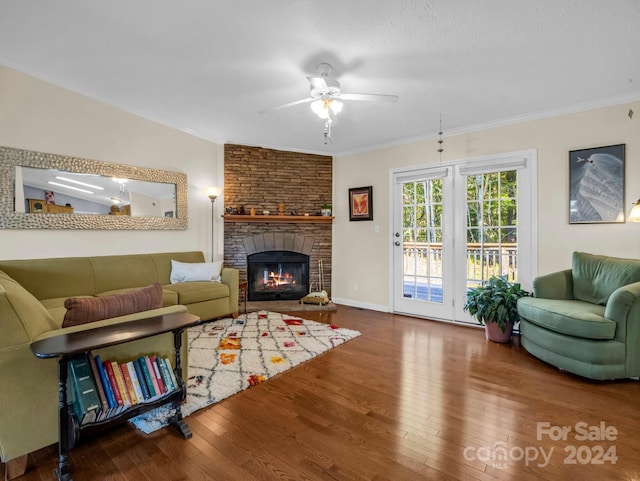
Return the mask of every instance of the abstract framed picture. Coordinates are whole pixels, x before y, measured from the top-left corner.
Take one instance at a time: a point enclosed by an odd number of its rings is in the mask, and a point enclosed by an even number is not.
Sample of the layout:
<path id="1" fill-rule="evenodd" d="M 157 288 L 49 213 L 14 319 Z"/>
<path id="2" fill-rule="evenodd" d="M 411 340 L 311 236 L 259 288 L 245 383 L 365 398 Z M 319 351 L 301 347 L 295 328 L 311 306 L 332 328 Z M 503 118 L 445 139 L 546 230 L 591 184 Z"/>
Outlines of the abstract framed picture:
<path id="1" fill-rule="evenodd" d="M 364 220 L 369 221 L 373 220 L 373 209 L 372 186 L 366 186 L 368 187 L 349 188 L 349 211 L 350 221 L 359 221 Z"/>
<path id="2" fill-rule="evenodd" d="M 569 224 L 598 223 L 624 223 L 625 173 L 625 144 L 615 145 L 569 151 Z"/>

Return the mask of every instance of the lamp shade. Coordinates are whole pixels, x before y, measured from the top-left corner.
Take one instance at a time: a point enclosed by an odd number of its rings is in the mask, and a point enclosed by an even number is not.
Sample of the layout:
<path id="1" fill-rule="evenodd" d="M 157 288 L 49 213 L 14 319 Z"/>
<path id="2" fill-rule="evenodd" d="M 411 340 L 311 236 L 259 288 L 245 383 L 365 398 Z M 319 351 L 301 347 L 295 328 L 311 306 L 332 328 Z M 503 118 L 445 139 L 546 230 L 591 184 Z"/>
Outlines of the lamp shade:
<path id="1" fill-rule="evenodd" d="M 340 101 L 332 99 L 318 99 L 310 104 L 312 111 L 322 119 L 326 119 L 329 118 L 329 109 L 336 115 L 340 113 L 342 109 L 343 105 Z"/>
<path id="2" fill-rule="evenodd" d="M 320 99 L 311 103 L 311 109 L 316 115 L 322 119 L 326 119 L 329 115 L 328 106 L 328 101 Z"/>
<path id="3" fill-rule="evenodd" d="M 633 206 L 627 218 L 627 221 L 632 222 L 640 222 L 640 198 Z"/>
<path id="4" fill-rule="evenodd" d="M 330 102 L 330 107 L 333 113 L 337 115 L 341 112 L 343 107 L 343 103 L 337 100 L 333 100 L 331 101 Z"/>
<path id="5" fill-rule="evenodd" d="M 206 192 L 208 196 L 212 201 L 215 200 L 220 193 L 220 189 L 216 187 L 208 187 L 206 190 Z"/>

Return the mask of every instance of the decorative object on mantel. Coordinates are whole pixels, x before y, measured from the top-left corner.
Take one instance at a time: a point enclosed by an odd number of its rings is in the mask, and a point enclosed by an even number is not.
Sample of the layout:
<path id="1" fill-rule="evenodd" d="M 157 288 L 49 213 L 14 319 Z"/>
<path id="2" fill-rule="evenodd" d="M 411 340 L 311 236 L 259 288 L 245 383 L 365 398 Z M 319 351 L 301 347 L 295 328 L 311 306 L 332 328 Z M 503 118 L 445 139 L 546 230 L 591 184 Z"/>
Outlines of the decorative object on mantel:
<path id="1" fill-rule="evenodd" d="M 250 214 L 251 216 L 255 216 L 256 214 L 256 209 L 252 207 L 251 209 L 250 207 Z"/>
<path id="2" fill-rule="evenodd" d="M 331 216 L 332 210 L 332 205 L 330 204 L 323 204 L 321 208 L 321 215 L 324 216 Z"/>
<path id="3" fill-rule="evenodd" d="M 372 186 L 366 186 L 368 187 L 349 188 L 349 207 L 350 221 L 359 221 L 364 220 L 369 221 L 373 220 L 373 209 L 372 190 Z"/>
<path id="4" fill-rule="evenodd" d="M 625 159 L 625 144 L 614 145 L 570 151 L 569 156 L 569 224 L 597 223 L 623 223 L 625 219 L 624 197 Z"/>
<path id="5" fill-rule="evenodd" d="M 361 332 L 273 312 L 260 311 L 241 315 L 236 319 L 227 318 L 188 329 L 189 341 L 187 400 L 181 407 L 182 415 L 186 416 L 209 405 L 219 402 L 236 393 L 266 381 L 270 378 L 359 336 Z M 149 412 L 130 420 L 143 432 L 150 433 L 166 425 L 172 411 L 168 405 Z"/>
<path id="6" fill-rule="evenodd" d="M 282 202 L 281 201 L 278 205 L 278 215 L 283 216 L 285 212 L 285 204 Z"/>
<path id="7" fill-rule="evenodd" d="M 222 216 L 225 223 L 231 222 L 240 223 L 260 223 L 258 222 L 269 223 L 331 223 L 335 217 L 331 216 L 309 215 L 308 213 L 304 215 L 285 215 L 281 216 L 277 215 L 271 215 L 267 216 L 261 215 L 226 215 Z"/>

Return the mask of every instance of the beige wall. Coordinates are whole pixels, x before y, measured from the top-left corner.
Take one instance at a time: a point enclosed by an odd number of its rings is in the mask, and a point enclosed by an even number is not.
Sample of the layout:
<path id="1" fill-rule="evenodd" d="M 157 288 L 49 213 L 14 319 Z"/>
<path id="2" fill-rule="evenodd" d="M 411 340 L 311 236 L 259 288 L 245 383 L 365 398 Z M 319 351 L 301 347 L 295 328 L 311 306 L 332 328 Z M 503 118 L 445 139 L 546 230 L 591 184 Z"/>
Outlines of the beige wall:
<path id="1" fill-rule="evenodd" d="M 538 274 L 570 267 L 571 253 L 575 250 L 625 257 L 640 258 L 640 223 L 568 225 L 568 152 L 572 150 L 624 143 L 626 147 L 626 181 L 625 208 L 627 212 L 640 195 L 640 101 L 625 104 L 452 136 L 444 138 L 442 161 L 449 162 L 488 155 L 537 148 L 538 162 L 537 210 L 538 214 Z M 390 280 L 390 184 L 391 170 L 407 166 L 435 164 L 439 162 L 437 139 L 429 141 L 353 155 L 335 157 L 334 162 L 334 203 L 333 298 L 337 301 L 359 306 L 385 310 L 391 306 L 389 286 Z M 372 185 L 374 193 L 374 222 L 348 222 L 348 188 Z M 627 114 L 631 108 L 636 113 L 631 120 Z"/>
<path id="2" fill-rule="evenodd" d="M 222 185 L 223 147 L 143 119 L 110 106 L 0 66 L 0 145 L 121 163 L 172 170 L 188 173 L 189 227 L 187 231 L 116 231 L 0 230 L 0 258 L 6 259 L 181 250 L 210 250 L 211 205 L 203 190 L 207 185 Z M 626 143 L 626 211 L 640 196 L 640 102 L 627 104 L 453 136 L 445 138 L 442 160 L 447 162 L 486 155 L 535 148 L 538 153 L 538 273 L 544 273 L 568 267 L 572 250 L 640 258 L 640 224 L 569 225 L 567 221 L 568 150 L 621 143 Z M 334 158 L 334 209 L 333 298 L 356 305 L 384 309 L 389 308 L 390 252 L 389 192 L 391 169 L 439 162 L 436 139 L 429 141 Z M 374 222 L 348 222 L 348 187 L 374 186 Z M 222 258 L 222 202 L 216 201 L 216 255 Z M 637 113 L 631 120 L 626 114 L 630 107 Z"/>
<path id="3" fill-rule="evenodd" d="M 211 251 L 211 204 L 203 189 L 210 185 L 222 185 L 223 154 L 221 146 L 141 118 L 105 104 L 0 66 L 0 145 L 45 152 L 187 173 L 189 218 L 187 231 L 31 230 L 0 230 L 0 258 L 7 259 L 118 254 L 189 250 L 201 250 L 207 253 Z M 221 226 L 217 225 L 216 251 L 221 258 Z M 222 202 L 217 202 L 216 206 L 222 214 Z"/>

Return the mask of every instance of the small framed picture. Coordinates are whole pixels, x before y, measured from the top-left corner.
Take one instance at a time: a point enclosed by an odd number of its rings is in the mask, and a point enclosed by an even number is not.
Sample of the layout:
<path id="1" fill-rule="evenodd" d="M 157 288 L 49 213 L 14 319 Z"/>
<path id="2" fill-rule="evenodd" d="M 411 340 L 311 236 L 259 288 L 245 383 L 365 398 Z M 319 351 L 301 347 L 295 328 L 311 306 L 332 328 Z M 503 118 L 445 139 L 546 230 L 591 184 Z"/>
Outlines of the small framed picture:
<path id="1" fill-rule="evenodd" d="M 616 145 L 569 151 L 569 224 L 597 223 L 624 223 L 625 163 L 625 144 Z"/>
<path id="2" fill-rule="evenodd" d="M 369 221 L 373 220 L 373 209 L 372 186 L 366 186 L 368 187 L 349 188 L 349 209 L 350 221 L 359 221 L 364 220 Z"/>

